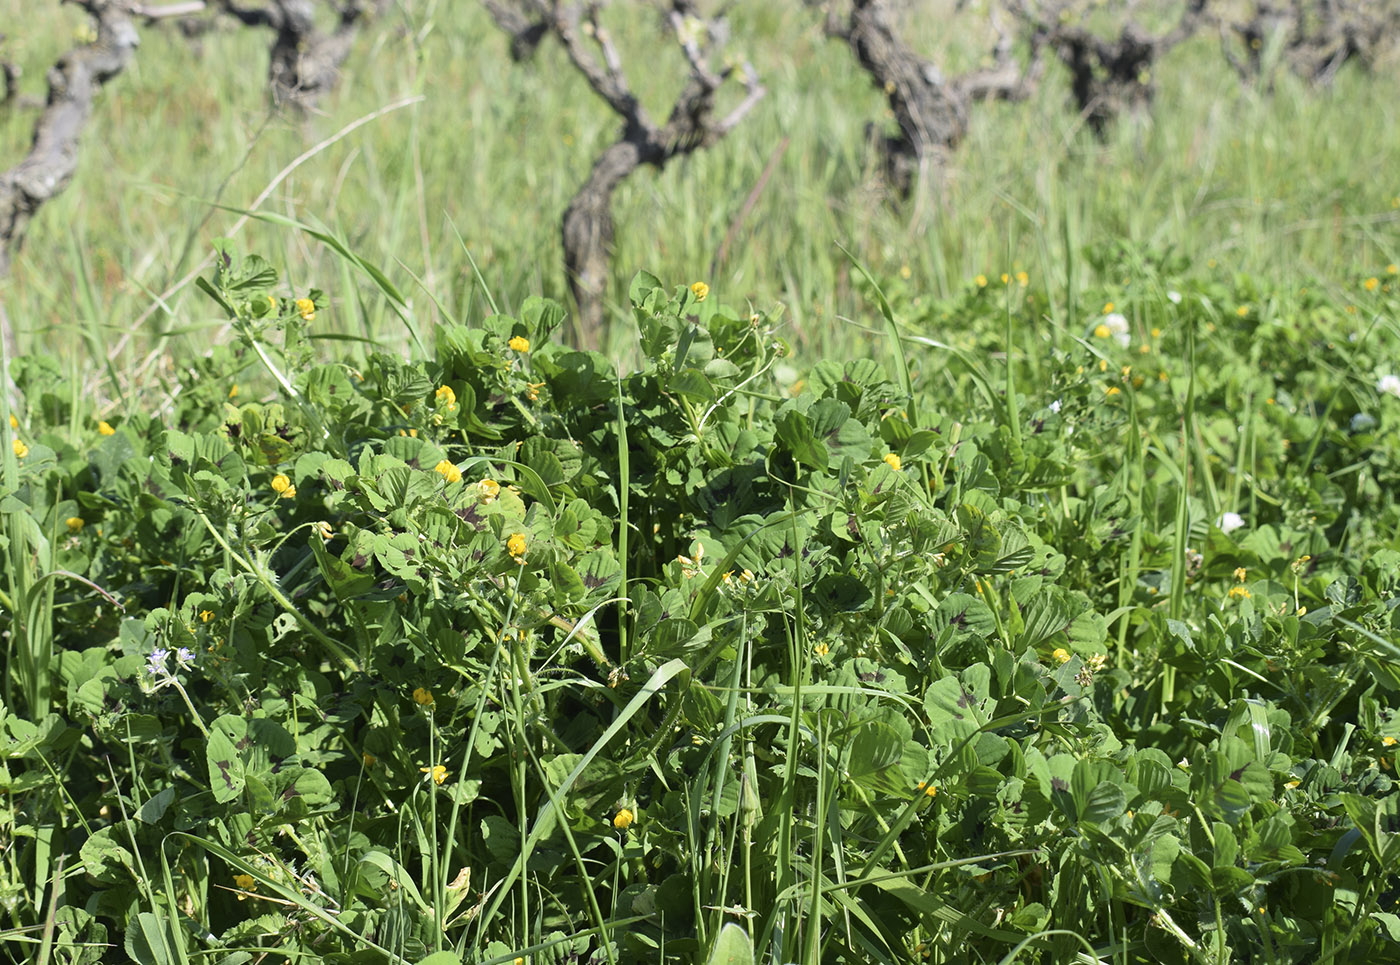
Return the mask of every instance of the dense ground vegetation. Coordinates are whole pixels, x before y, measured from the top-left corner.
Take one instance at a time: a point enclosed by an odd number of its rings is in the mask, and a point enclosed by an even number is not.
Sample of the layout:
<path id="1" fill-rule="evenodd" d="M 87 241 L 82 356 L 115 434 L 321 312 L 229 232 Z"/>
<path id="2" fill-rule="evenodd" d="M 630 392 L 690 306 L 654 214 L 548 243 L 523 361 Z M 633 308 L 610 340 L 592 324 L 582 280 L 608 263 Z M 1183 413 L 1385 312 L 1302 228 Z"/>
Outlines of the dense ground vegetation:
<path id="1" fill-rule="evenodd" d="M 43 213 L 1 294 L 14 334 L 0 406 L 0 590 L 6 659 L 0 737 L 0 939 L 14 962 L 894 962 L 1310 962 L 1400 959 L 1398 741 L 1400 557 L 1400 200 L 1371 163 L 1397 148 L 1393 100 L 1358 71 L 1341 71 L 1334 92 L 1243 90 L 1208 42 L 1185 44 L 1162 70 L 1155 113 L 1090 140 L 1049 81 L 1030 104 L 979 109 L 942 197 L 889 204 L 863 126 L 882 103 L 853 65 L 793 9 L 761 4 L 733 15 L 770 93 L 722 147 L 622 189 L 609 352 L 568 348 L 555 236 L 558 214 L 611 123 L 561 69 L 472 65 L 487 21 L 469 5 L 425 3 L 376 36 L 375 61 L 354 60 L 327 117 L 267 121 L 262 90 L 238 87 L 243 34 L 206 36 L 200 55 L 156 32 L 98 120 L 84 179 Z M 244 204 L 311 141 L 417 89 L 427 95 L 311 155 L 246 228 L 208 202 Z M 780 167 L 717 259 L 744 200 L 773 157 Z M 170 112 L 139 144 L 123 111 Z M 235 105 L 214 122 L 199 100 Z M 0 150 L 21 136 L 4 116 Z"/>

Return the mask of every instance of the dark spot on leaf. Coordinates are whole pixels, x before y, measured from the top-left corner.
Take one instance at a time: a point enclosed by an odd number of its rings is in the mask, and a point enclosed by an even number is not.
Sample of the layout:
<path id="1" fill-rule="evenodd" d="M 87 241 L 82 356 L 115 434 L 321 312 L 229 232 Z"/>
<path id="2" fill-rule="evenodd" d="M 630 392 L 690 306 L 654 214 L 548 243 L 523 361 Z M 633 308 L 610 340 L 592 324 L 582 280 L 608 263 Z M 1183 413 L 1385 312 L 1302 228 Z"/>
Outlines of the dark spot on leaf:
<path id="1" fill-rule="evenodd" d="M 357 553 L 351 561 L 352 568 L 360 569 L 364 568 L 368 561 L 368 557 L 362 553 Z"/>
<path id="2" fill-rule="evenodd" d="M 1052 779 L 1052 789 L 1055 791 L 1067 791 L 1069 787 L 1068 783 L 1062 779 L 1057 777 Z"/>

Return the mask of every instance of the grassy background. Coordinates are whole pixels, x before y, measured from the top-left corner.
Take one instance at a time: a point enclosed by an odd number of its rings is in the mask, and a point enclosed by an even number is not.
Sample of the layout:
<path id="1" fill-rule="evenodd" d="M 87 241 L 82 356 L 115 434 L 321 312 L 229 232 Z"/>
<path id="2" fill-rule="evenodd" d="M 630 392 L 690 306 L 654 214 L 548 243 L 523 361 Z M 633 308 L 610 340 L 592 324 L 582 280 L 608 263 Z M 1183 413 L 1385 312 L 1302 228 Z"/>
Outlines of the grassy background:
<path id="1" fill-rule="evenodd" d="M 862 333 L 834 319 L 868 313 L 835 246 L 844 244 L 880 278 L 908 269 L 910 287 L 937 299 L 977 276 L 1024 268 L 1053 294 L 1051 306 L 1073 304 L 1068 289 L 1099 283 L 1080 256 L 1085 247 L 1111 241 L 1188 254 L 1191 272 L 1298 277 L 1353 289 L 1357 274 L 1399 259 L 1400 188 L 1380 165 L 1399 153 L 1394 92 L 1357 70 L 1344 70 L 1332 91 L 1312 92 L 1285 76 L 1271 98 L 1241 88 L 1208 35 L 1173 51 L 1159 71 L 1160 95 L 1152 120 L 1121 124 L 1106 145 L 1089 139 L 1070 110 L 1061 72 L 1052 64 L 1039 94 L 1027 104 L 978 106 L 942 197 L 897 210 L 885 200 L 864 130 L 870 120 L 889 122 L 883 102 L 844 46 L 823 38 L 818 17 L 796 4 L 763 4 L 736 10 L 732 51 L 752 59 L 770 93 L 726 141 L 662 172 L 640 171 L 618 193 L 615 307 L 640 267 L 672 283 L 703 277 L 768 159 L 781 159 L 710 285 L 732 303 L 785 304 L 795 342 L 810 355 L 865 351 Z M 123 336 L 238 217 L 209 203 L 245 207 L 294 157 L 359 117 L 415 93 L 423 100 L 370 122 L 302 164 L 271 196 L 264 210 L 327 224 L 415 296 L 423 325 L 436 311 L 412 280 L 416 274 L 457 314 L 478 318 L 486 303 L 457 235 L 458 231 L 503 310 L 533 292 L 566 297 L 558 234 L 559 214 L 618 124 L 550 42 L 532 65 L 511 65 L 503 38 L 473 2 L 424 0 L 400 4 L 359 42 L 339 91 L 305 122 L 268 115 L 265 78 L 267 35 L 230 27 L 192 47 L 167 29 L 146 29 L 136 63 L 101 95 L 72 187 L 40 212 L 11 278 L 0 285 L 21 351 L 51 350 L 96 373 L 119 343 L 112 370 L 139 384 L 169 356 L 202 352 L 215 335 L 207 301 L 182 288 L 123 341 Z M 84 30 L 84 17 L 71 8 L 0 0 L 0 17 L 32 25 L 5 40 L 5 56 L 25 67 L 23 92 L 42 98 L 46 66 Z M 661 38 L 659 22 L 634 4 L 610 8 L 643 102 L 662 114 L 681 76 L 680 58 Z M 970 12 L 945 22 L 951 3 L 920 4 L 910 30 L 920 48 L 952 72 L 974 62 L 991 43 L 984 19 Z M 287 266 L 291 285 L 345 290 L 341 267 L 315 246 L 279 227 L 244 227 L 238 244 Z M 343 301 L 323 316 L 326 327 L 403 347 L 404 331 L 362 284 L 362 302 Z M 28 142 L 35 111 L 11 109 L 0 116 L 0 164 L 12 164 Z"/>

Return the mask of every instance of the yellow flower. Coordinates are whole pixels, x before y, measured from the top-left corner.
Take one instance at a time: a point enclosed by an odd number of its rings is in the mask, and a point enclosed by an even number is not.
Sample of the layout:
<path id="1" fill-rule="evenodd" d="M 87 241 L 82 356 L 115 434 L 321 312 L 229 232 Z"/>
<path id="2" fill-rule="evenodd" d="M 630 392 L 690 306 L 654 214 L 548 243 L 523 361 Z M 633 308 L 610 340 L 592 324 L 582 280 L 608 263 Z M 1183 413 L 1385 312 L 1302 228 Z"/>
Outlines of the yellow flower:
<path id="1" fill-rule="evenodd" d="M 937 793 L 937 787 L 922 780 L 916 785 L 916 789 L 920 791 L 929 798 L 935 797 Z"/>
<path id="2" fill-rule="evenodd" d="M 25 458 L 29 453 L 29 447 L 23 442 L 17 438 L 12 441 L 12 448 L 15 456 L 21 459 Z"/>
<path id="3" fill-rule="evenodd" d="M 1052 656 L 1058 663 L 1063 664 L 1068 662 L 1071 658 L 1071 654 L 1063 648 L 1057 648 L 1053 651 Z"/>
<path id="4" fill-rule="evenodd" d="M 15 415 L 11 414 L 9 417 L 9 422 L 12 429 L 17 429 L 19 424 L 17 419 Z"/>
<path id="5" fill-rule="evenodd" d="M 829 647 L 825 642 L 817 644 L 814 648 L 814 652 L 817 657 L 824 657 L 828 655 L 829 651 Z"/>
<path id="6" fill-rule="evenodd" d="M 1386 266 L 1385 272 L 1389 275 L 1395 275 L 1400 273 L 1400 265 L 1392 263 Z"/>
<path id="7" fill-rule="evenodd" d="M 1244 567 L 1237 567 L 1233 572 L 1233 576 L 1237 582 L 1242 583 L 1246 581 L 1247 577 L 1247 569 Z"/>
<path id="8" fill-rule="evenodd" d="M 99 422 L 98 427 L 99 434 L 103 436 L 110 436 L 115 434 L 115 430 L 109 423 L 104 420 Z"/>
<path id="9" fill-rule="evenodd" d="M 443 407 L 450 411 L 455 410 L 457 399 L 454 391 L 449 385 L 443 385 L 436 390 L 435 395 L 435 400 L 439 407 Z"/>
<path id="10" fill-rule="evenodd" d="M 233 384 L 230 388 L 228 394 L 228 398 L 232 399 L 237 397 L 239 393 L 239 388 L 237 384 Z"/>
<path id="11" fill-rule="evenodd" d="M 420 767 L 420 772 L 430 775 L 433 782 L 437 785 L 441 785 L 446 781 L 448 773 L 447 768 L 442 765 L 436 765 L 430 768 L 426 767 Z"/>
<path id="12" fill-rule="evenodd" d="M 521 533 L 514 533 L 508 539 L 506 544 L 509 554 L 519 563 L 523 565 L 524 561 L 524 557 L 527 551 L 527 541 L 525 535 Z"/>
<path id="13" fill-rule="evenodd" d="M 434 696 L 431 691 L 422 687 L 414 689 L 412 696 L 416 703 L 423 706 L 428 706 L 434 704 L 435 700 Z"/>
<path id="14" fill-rule="evenodd" d="M 291 482 L 288 476 L 279 473 L 271 480 L 270 485 L 273 490 L 279 494 L 285 494 L 292 486 Z"/>
<path id="15" fill-rule="evenodd" d="M 1006 273 L 1002 273 L 1000 276 L 1000 280 L 1003 285 L 1008 284 L 1010 280 L 1010 276 Z"/>
<path id="16" fill-rule="evenodd" d="M 1249 599 L 1252 595 L 1248 589 L 1240 584 L 1231 588 L 1228 592 L 1228 597 L 1232 599 Z"/>
<path id="17" fill-rule="evenodd" d="M 612 825 L 619 830 L 625 830 L 633 824 L 635 820 L 635 815 L 629 808 L 623 808 L 618 810 L 612 819 Z"/>
<path id="18" fill-rule="evenodd" d="M 1383 745 L 1389 747 L 1397 744 L 1397 738 L 1390 736 L 1384 736 L 1382 740 Z"/>
<path id="19" fill-rule="evenodd" d="M 704 281 L 697 281 L 690 286 L 690 290 L 695 297 L 697 301 L 703 301 L 709 295 L 710 287 Z"/>
<path id="20" fill-rule="evenodd" d="M 295 305 L 303 320 L 309 321 L 314 319 L 316 312 L 316 307 L 314 302 L 309 298 L 296 298 Z"/>
<path id="21" fill-rule="evenodd" d="M 526 353 L 530 351 L 530 342 L 526 338 L 517 335 L 512 337 L 508 342 L 508 348 L 519 353 Z"/>
<path id="22" fill-rule="evenodd" d="M 894 471 L 899 472 L 903 466 L 900 457 L 894 453 L 888 453 L 883 458 L 883 462 L 887 464 Z"/>
<path id="23" fill-rule="evenodd" d="M 1097 337 L 1102 338 L 1106 338 L 1111 335 L 1111 331 L 1107 325 L 1100 323 L 1095 328 L 1093 334 Z"/>
<path id="24" fill-rule="evenodd" d="M 1379 279 L 1373 276 L 1367 278 L 1363 283 L 1364 289 L 1368 292 L 1374 292 L 1379 286 Z"/>
<path id="25" fill-rule="evenodd" d="M 985 288 L 988 283 L 987 277 L 983 274 L 978 274 L 974 279 L 974 284 L 979 288 Z"/>
<path id="26" fill-rule="evenodd" d="M 244 891 L 256 891 L 256 882 L 252 875 L 244 874 L 237 874 L 233 876 L 233 880 L 236 887 Z"/>
<path id="27" fill-rule="evenodd" d="M 1241 305 L 1236 310 L 1237 317 L 1243 318 L 1248 316 L 1250 310 L 1248 305 Z"/>
<path id="28" fill-rule="evenodd" d="M 1105 389 L 1105 394 L 1110 397 L 1118 395 L 1121 393 L 1121 389 L 1116 386 L 1107 386 Z"/>
<path id="29" fill-rule="evenodd" d="M 70 533 L 78 533 L 83 529 L 85 522 L 80 516 L 74 516 L 66 519 L 65 524 Z"/>
<path id="30" fill-rule="evenodd" d="M 500 487 L 498 483 L 490 479 L 483 479 L 477 485 L 478 493 L 483 502 L 491 502 L 499 495 Z"/>
<path id="31" fill-rule="evenodd" d="M 1090 657 L 1086 664 L 1090 670 L 1097 673 L 1103 669 L 1107 663 L 1107 656 L 1103 654 L 1097 654 Z"/>
<path id="32" fill-rule="evenodd" d="M 1027 287 L 1029 282 L 1029 276 L 1027 272 L 1023 271 L 1018 271 L 1015 276 L 1019 287 Z"/>
<path id="33" fill-rule="evenodd" d="M 1109 301 L 1104 306 L 1101 312 L 1101 314 L 1107 315 L 1113 312 L 1115 308 L 1115 302 Z"/>
<path id="34" fill-rule="evenodd" d="M 323 520 L 315 522 L 312 527 L 313 532 L 325 541 L 329 541 L 333 535 L 333 529 L 329 522 Z"/>
<path id="35" fill-rule="evenodd" d="M 204 609 L 198 614 L 201 622 L 206 623 L 210 622 L 214 618 L 214 613 L 208 609 Z"/>
<path id="36" fill-rule="evenodd" d="M 546 383 L 542 381 L 538 383 L 527 383 L 527 397 L 529 401 L 537 401 L 539 396 L 539 391 Z"/>
<path id="37" fill-rule="evenodd" d="M 362 755 L 362 763 L 365 768 L 371 767 L 377 762 L 377 758 L 372 754 L 368 752 L 364 752 Z"/>
<path id="38" fill-rule="evenodd" d="M 449 460 L 443 458 L 434 468 L 436 472 L 443 476 L 447 483 L 455 483 L 461 480 L 462 476 L 460 470 Z"/>
<path id="39" fill-rule="evenodd" d="M 900 267 L 899 274 L 902 279 L 907 280 L 912 276 L 912 269 L 907 264 Z"/>

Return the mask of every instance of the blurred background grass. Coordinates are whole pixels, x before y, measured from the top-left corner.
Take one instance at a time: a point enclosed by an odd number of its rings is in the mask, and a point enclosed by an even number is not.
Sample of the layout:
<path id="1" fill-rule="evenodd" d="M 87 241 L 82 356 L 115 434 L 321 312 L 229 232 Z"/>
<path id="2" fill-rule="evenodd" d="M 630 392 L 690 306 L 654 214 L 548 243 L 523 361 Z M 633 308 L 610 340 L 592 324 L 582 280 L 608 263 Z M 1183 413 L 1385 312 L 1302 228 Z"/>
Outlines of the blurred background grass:
<path id="1" fill-rule="evenodd" d="M 659 172 L 643 168 L 617 194 L 611 350 L 625 359 L 632 337 L 623 312 L 627 280 L 642 267 L 675 284 L 704 278 L 727 304 L 784 305 L 801 358 L 876 353 L 863 331 L 840 320 L 870 315 L 837 245 L 845 246 L 880 279 L 908 275 L 908 286 L 934 299 L 958 290 L 976 275 L 1025 269 L 1054 305 L 1074 305 L 1070 290 L 1100 284 L 1082 252 L 1108 240 L 1189 257 L 1189 271 L 1336 285 L 1340 292 L 1400 256 L 1400 182 L 1387 160 L 1400 156 L 1394 83 L 1348 66 L 1331 90 L 1313 91 L 1285 73 L 1270 97 L 1241 87 L 1209 32 L 1174 50 L 1158 68 L 1159 96 L 1151 118 L 1125 120 L 1100 144 L 1082 130 L 1055 62 L 1028 103 L 978 105 L 941 195 L 902 206 L 889 203 L 865 127 L 890 122 L 883 99 L 843 45 L 822 37 L 819 15 L 796 2 L 736 6 L 730 52 L 753 60 L 769 95 L 727 139 Z M 533 292 L 567 301 L 558 227 L 562 210 L 619 124 L 549 40 L 533 63 L 511 64 L 501 35 L 478 4 L 464 0 L 400 2 L 361 35 L 338 90 L 306 120 L 269 114 L 265 80 L 268 34 L 230 26 L 190 44 L 170 28 L 144 28 L 136 63 L 103 91 L 83 143 L 80 171 L 70 189 L 40 211 L 11 276 L 0 288 L 20 352 L 59 352 L 77 371 L 141 381 L 207 346 L 221 322 L 207 299 L 185 286 L 133 330 L 133 324 L 228 231 L 238 214 L 210 205 L 247 206 L 292 159 L 353 121 L 408 95 L 424 99 L 371 121 L 302 164 L 270 197 L 263 210 L 327 225 L 411 294 L 423 329 L 439 317 L 414 275 L 455 315 L 471 319 L 489 310 L 459 234 L 504 312 Z M 343 264 L 305 237 L 253 221 L 236 243 L 287 268 L 286 282 L 299 293 L 317 285 L 333 295 L 317 326 L 406 351 L 404 330 L 365 280 L 345 277 Z M 43 98 L 45 69 L 86 29 L 80 10 L 30 0 L 0 0 L 0 22 L 10 24 L 2 55 L 23 66 L 22 93 Z M 655 14 L 632 2 L 607 9 L 638 95 L 663 117 L 684 67 Z M 910 40 L 950 73 L 974 64 L 993 39 L 985 17 L 940 1 L 912 5 Z M 0 112 L 0 169 L 13 165 L 26 149 L 36 112 L 15 106 Z M 713 278 L 708 269 L 767 162 L 778 164 Z"/>

